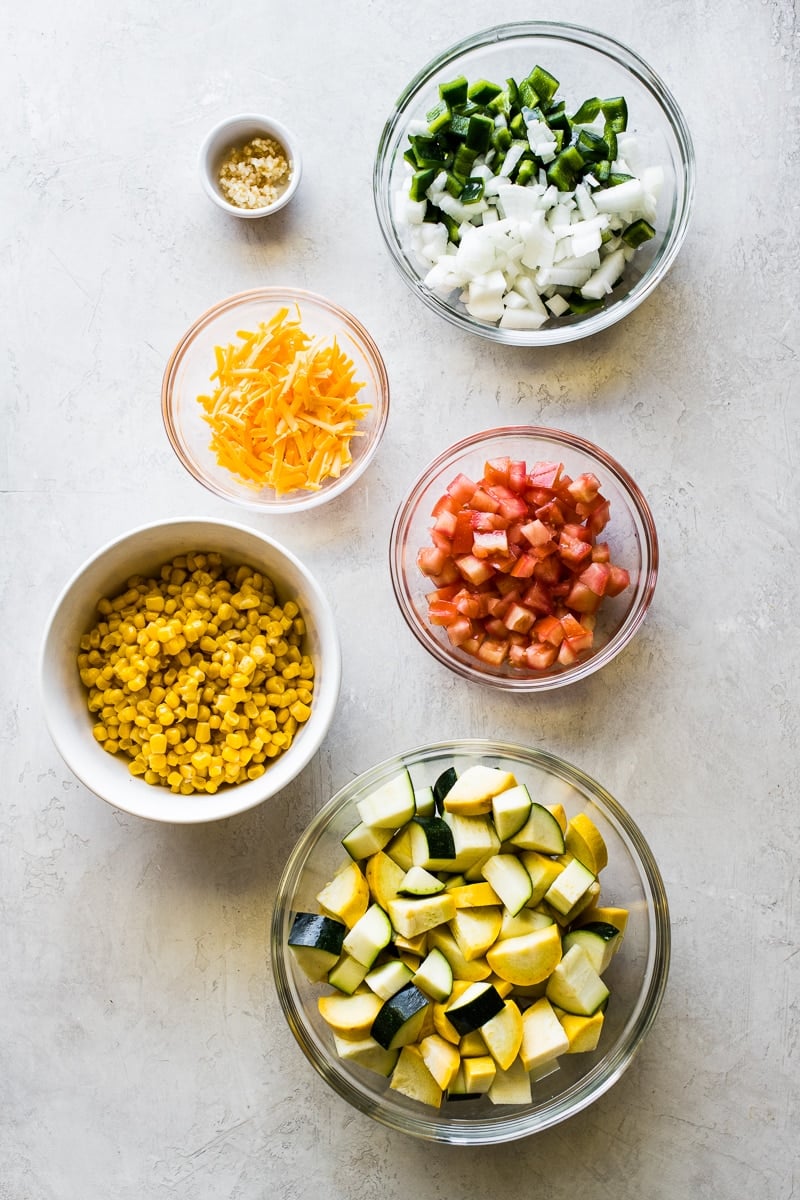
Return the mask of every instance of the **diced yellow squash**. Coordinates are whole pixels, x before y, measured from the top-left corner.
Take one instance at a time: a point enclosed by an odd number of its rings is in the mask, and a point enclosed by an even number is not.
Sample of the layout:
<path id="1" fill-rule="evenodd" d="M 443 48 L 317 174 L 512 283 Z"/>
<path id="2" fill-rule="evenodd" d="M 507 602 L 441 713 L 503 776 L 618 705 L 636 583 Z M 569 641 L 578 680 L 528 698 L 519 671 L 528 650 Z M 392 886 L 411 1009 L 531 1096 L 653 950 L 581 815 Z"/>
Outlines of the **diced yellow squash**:
<path id="1" fill-rule="evenodd" d="M 514 989 L 514 985 L 508 981 L 503 979 L 493 973 L 487 977 L 486 982 L 491 984 L 502 998 L 506 998 Z"/>
<path id="2" fill-rule="evenodd" d="M 608 854 L 606 844 L 596 825 L 586 813 L 578 813 L 569 821 L 565 835 L 566 849 L 596 876 L 608 865 Z"/>
<path id="3" fill-rule="evenodd" d="M 481 1034 L 480 1030 L 476 1029 L 462 1036 L 458 1048 L 459 1053 L 462 1058 L 469 1057 L 476 1057 L 485 1056 L 488 1052 L 488 1048 Z"/>
<path id="4" fill-rule="evenodd" d="M 393 927 L 402 937 L 413 938 L 449 921 L 455 916 L 456 908 L 451 894 L 445 892 L 430 897 L 410 898 L 398 897 L 389 901 L 387 907 L 388 915 Z"/>
<path id="5" fill-rule="evenodd" d="M 429 932 L 428 943 L 431 948 L 436 947 L 444 954 L 452 969 L 454 980 L 476 982 L 484 980 L 492 973 L 492 969 L 484 957 L 468 962 L 464 957 L 449 927 L 438 926 Z"/>
<path id="6" fill-rule="evenodd" d="M 536 851 L 523 851 L 520 857 L 531 878 L 532 886 L 532 893 L 528 903 L 528 907 L 535 907 L 541 900 L 549 888 L 564 868 L 563 864 Z"/>
<path id="7" fill-rule="evenodd" d="M 366 860 L 364 875 L 373 900 L 387 912 L 389 902 L 397 897 L 405 877 L 405 871 L 387 854 L 383 851 L 377 851 Z"/>
<path id="8" fill-rule="evenodd" d="M 443 802 L 445 811 L 467 815 L 486 814 L 492 811 L 491 798 L 517 784 L 512 773 L 500 769 L 477 764 L 467 769 L 457 780 L 445 797 Z"/>
<path id="9" fill-rule="evenodd" d="M 413 938 L 406 938 L 396 932 L 391 941 L 398 951 L 409 953 L 421 958 L 425 956 L 427 952 L 427 930 Z"/>
<path id="10" fill-rule="evenodd" d="M 496 1065 L 494 1059 L 489 1055 L 484 1056 L 464 1058 L 461 1063 L 465 1085 L 467 1093 L 484 1093 L 488 1091 L 494 1079 L 496 1072 Z"/>
<path id="11" fill-rule="evenodd" d="M 369 991 L 348 995 L 337 993 L 318 997 L 319 1013 L 329 1026 L 337 1033 L 352 1040 L 368 1036 L 376 1016 L 383 1004 L 382 998 Z"/>
<path id="12" fill-rule="evenodd" d="M 323 913 L 339 919 L 350 928 L 363 916 L 369 906 L 370 894 L 368 883 L 358 864 L 352 860 L 329 881 L 318 895 L 317 900 Z"/>
<path id="13" fill-rule="evenodd" d="M 459 1068 L 461 1059 L 459 1049 L 448 1040 L 434 1032 L 420 1039 L 419 1048 L 423 1061 L 440 1088 L 446 1090 L 454 1080 Z"/>
<path id="14" fill-rule="evenodd" d="M 562 833 L 566 834 L 568 822 L 567 814 L 562 804 L 558 803 L 550 805 L 546 805 L 547 809 L 552 813 L 561 827 Z"/>
<path id="15" fill-rule="evenodd" d="M 531 1086 L 531 1078 L 518 1056 L 508 1069 L 504 1070 L 498 1067 L 495 1077 L 488 1091 L 488 1098 L 494 1104 L 530 1104 L 532 1099 Z"/>
<path id="16" fill-rule="evenodd" d="M 478 908 L 458 909 L 449 923 L 449 927 L 462 954 L 467 962 L 483 957 L 490 946 L 494 944 L 499 934 L 502 922 L 502 910 L 497 905 Z"/>
<path id="17" fill-rule="evenodd" d="M 569 1050 L 569 1039 L 547 998 L 541 998 L 522 1014 L 523 1036 L 519 1054 L 525 1069 L 529 1071 L 555 1059 Z"/>
<path id="18" fill-rule="evenodd" d="M 520 936 L 499 941 L 487 951 L 486 958 L 491 970 L 510 983 L 521 986 L 535 984 L 548 977 L 561 960 L 562 952 L 561 938 L 557 926 L 553 925 Z"/>
<path id="19" fill-rule="evenodd" d="M 443 1094 L 442 1089 L 426 1065 L 419 1047 L 415 1045 L 407 1045 L 402 1048 L 396 1065 L 391 1077 L 390 1088 L 410 1098 L 437 1108 L 441 1105 Z"/>
<path id="20" fill-rule="evenodd" d="M 629 911 L 623 908 L 611 906 L 596 906 L 592 905 L 583 910 L 579 915 L 576 927 L 595 922 L 601 922 L 610 924 L 618 929 L 621 935 L 624 935 L 628 923 Z"/>
<path id="21" fill-rule="evenodd" d="M 567 1053 L 579 1053 L 593 1051 L 597 1047 L 604 1023 L 604 1013 L 599 1011 L 591 1016 L 584 1016 L 566 1013 L 559 1016 L 559 1020 L 569 1040 L 569 1047 Z"/>
<path id="22" fill-rule="evenodd" d="M 523 1035 L 522 1015 L 517 1005 L 513 1000 L 507 999 L 503 1008 L 481 1026 L 481 1034 L 490 1053 L 499 1067 L 507 1071 L 516 1058 L 521 1046 Z"/>
<path id="23" fill-rule="evenodd" d="M 486 906 L 499 905 L 501 901 L 489 883 L 485 882 L 464 884 L 452 889 L 451 893 L 455 901 L 457 909 L 464 908 L 477 908 Z"/>
<path id="24" fill-rule="evenodd" d="M 456 1046 L 460 1044 L 461 1036 L 450 1022 L 446 1014 L 448 1006 L 462 995 L 470 985 L 470 981 L 462 980 L 454 980 L 453 987 L 450 997 L 444 1002 L 431 1005 L 434 1029 L 441 1036 Z"/>

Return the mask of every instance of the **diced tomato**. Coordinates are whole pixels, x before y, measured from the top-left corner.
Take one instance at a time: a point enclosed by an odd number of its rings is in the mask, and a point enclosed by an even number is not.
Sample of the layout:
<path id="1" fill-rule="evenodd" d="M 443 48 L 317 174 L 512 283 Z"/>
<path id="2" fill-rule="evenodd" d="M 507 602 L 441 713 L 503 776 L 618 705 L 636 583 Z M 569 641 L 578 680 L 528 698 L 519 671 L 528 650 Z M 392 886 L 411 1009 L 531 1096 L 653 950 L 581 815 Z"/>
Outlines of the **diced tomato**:
<path id="1" fill-rule="evenodd" d="M 543 462 L 535 462 L 529 473 L 529 482 L 531 487 L 553 489 L 560 478 L 563 467 L 561 463 Z"/>
<path id="2" fill-rule="evenodd" d="M 619 594 L 627 588 L 630 584 L 630 576 L 627 570 L 614 565 L 610 565 L 608 582 L 606 587 L 605 596 L 613 597 Z"/>
<path id="3" fill-rule="evenodd" d="M 535 613 L 530 609 L 515 602 L 510 604 L 503 618 L 503 622 L 507 629 L 516 633 L 527 633 L 533 625 L 535 620 Z"/>
<path id="4" fill-rule="evenodd" d="M 594 474 L 588 472 L 579 474 L 567 487 L 570 493 L 577 502 L 590 503 L 596 498 L 600 488 L 600 482 Z"/>
<path id="5" fill-rule="evenodd" d="M 486 562 L 479 559 L 472 555 L 465 555 L 455 560 L 455 564 L 461 575 L 471 583 L 477 585 L 491 578 L 494 572 L 494 567 Z"/>
<path id="6" fill-rule="evenodd" d="M 542 642 L 546 642 L 556 647 L 560 645 L 564 637 L 564 632 L 560 620 L 553 615 L 544 616 L 537 620 L 533 628 L 537 638 Z"/>
<path id="7" fill-rule="evenodd" d="M 448 557 L 448 551 L 435 545 L 434 547 L 424 547 L 419 550 L 417 557 L 417 565 L 422 572 L 429 576 L 439 576 L 443 570 Z"/>
<path id="8" fill-rule="evenodd" d="M 506 485 L 508 484 L 511 461 L 509 457 L 502 457 L 485 462 L 484 475 L 483 483 L 490 486 L 497 484 Z"/>
<path id="9" fill-rule="evenodd" d="M 612 563 L 609 545 L 595 540 L 610 518 L 610 503 L 602 496 L 598 477 L 585 471 L 572 480 L 561 463 L 539 462 L 528 472 L 524 462 L 503 456 L 488 462 L 478 483 L 459 473 L 435 504 L 429 545 L 418 551 L 418 568 L 431 579 L 432 590 L 426 594 L 430 624 L 445 629 L 451 644 L 497 669 L 507 662 L 513 671 L 539 671 L 572 665 L 593 646 L 596 614 L 605 597 L 617 595 L 631 584 L 628 572 Z"/>
<path id="10" fill-rule="evenodd" d="M 469 503 L 472 499 L 477 489 L 478 485 L 463 473 L 459 473 L 452 482 L 448 485 L 447 490 L 448 495 L 455 503 L 459 507 Z"/>
<path id="11" fill-rule="evenodd" d="M 508 542 L 505 530 L 497 529 L 484 532 L 474 532 L 472 553 L 476 558 L 485 559 L 496 556 L 506 557 L 508 553 Z"/>
<path id="12" fill-rule="evenodd" d="M 470 502 L 470 507 L 474 510 L 495 513 L 499 511 L 500 506 L 499 501 L 492 496 L 482 487 L 478 487 Z"/>
<path id="13" fill-rule="evenodd" d="M 459 612 L 455 604 L 451 601 L 444 601 L 438 600 L 430 603 L 428 611 L 428 617 L 431 624 L 442 626 L 447 626 L 452 624 L 455 619 L 459 616 Z"/>
<path id="14" fill-rule="evenodd" d="M 506 658 L 508 651 L 508 643 L 487 637 L 481 644 L 477 651 L 477 657 L 493 666 L 500 666 Z"/>
<path id="15" fill-rule="evenodd" d="M 533 670 L 543 670 L 549 668 L 555 662 L 559 652 L 556 646 L 543 643 L 534 643 L 527 648 L 526 655 L 526 662 L 528 667 Z"/>

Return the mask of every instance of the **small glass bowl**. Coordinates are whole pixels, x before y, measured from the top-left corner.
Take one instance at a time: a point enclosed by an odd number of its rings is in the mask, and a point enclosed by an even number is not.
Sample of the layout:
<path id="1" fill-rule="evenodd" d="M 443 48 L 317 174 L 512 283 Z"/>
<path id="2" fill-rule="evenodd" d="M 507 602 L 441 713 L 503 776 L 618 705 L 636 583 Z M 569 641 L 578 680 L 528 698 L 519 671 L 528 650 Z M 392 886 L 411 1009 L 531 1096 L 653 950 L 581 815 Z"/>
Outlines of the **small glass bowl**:
<path id="1" fill-rule="evenodd" d="M 166 367 L 162 385 L 162 414 L 168 438 L 180 462 L 198 482 L 220 497 L 256 511 L 279 513 L 307 510 L 333 499 L 355 483 L 371 462 L 384 431 L 389 413 L 389 384 L 385 365 L 376 343 L 357 318 L 333 302 L 311 292 L 293 288 L 269 287 L 238 293 L 212 307 L 197 319 L 181 338 Z M 354 361 L 357 379 L 365 384 L 358 394 L 359 402 L 371 404 L 370 410 L 358 424 L 359 434 L 351 439 L 352 462 L 338 478 L 328 477 L 318 491 L 295 490 L 279 495 L 270 487 L 257 488 L 219 464 L 209 445 L 211 433 L 197 396 L 209 393 L 215 362 L 215 347 L 235 343 L 239 331 L 252 329 L 284 307 L 299 310 L 301 325 L 313 338 L 336 339 L 342 351 Z"/>
<path id="2" fill-rule="evenodd" d="M 463 439 L 439 455 L 416 479 L 397 511 L 391 532 L 389 553 L 392 584 L 403 617 L 418 641 L 441 663 L 465 679 L 520 693 L 542 692 L 583 679 L 607 664 L 627 645 L 643 621 L 653 596 L 658 572 L 658 539 L 649 506 L 634 480 L 611 456 L 585 439 L 561 431 L 532 426 L 515 426 L 488 430 Z M 460 471 L 476 481 L 482 477 L 485 461 L 504 456 L 524 460 L 529 466 L 538 461 L 561 461 L 570 477 L 590 471 L 600 480 L 602 494 L 610 501 L 610 519 L 599 540 L 609 543 L 612 562 L 630 572 L 630 586 L 615 598 L 604 597 L 597 614 L 593 650 L 569 667 L 556 664 L 546 670 L 523 672 L 506 664 L 494 667 L 452 645 L 443 628 L 429 624 L 427 595 L 435 586 L 416 564 L 418 549 L 430 544 L 431 509 Z"/>
<path id="3" fill-rule="evenodd" d="M 604 34 L 570 24 L 532 21 L 501 25 L 478 32 L 444 51 L 420 70 L 403 91 L 381 134 L 373 176 L 373 191 L 379 224 L 391 257 L 409 287 L 427 307 L 461 329 L 504 344 L 536 347 L 571 342 L 609 327 L 630 313 L 656 288 L 671 267 L 686 236 L 694 193 L 695 161 L 691 138 L 681 111 L 664 83 L 634 51 Z M 630 114 L 630 132 L 637 134 L 644 162 L 664 168 L 664 182 L 658 205 L 655 237 L 640 247 L 603 307 L 586 314 L 554 317 L 536 331 L 506 330 L 471 317 L 455 292 L 444 298 L 423 283 L 429 267 L 419 263 L 410 248 L 408 231 L 396 221 L 394 200 L 406 177 L 403 156 L 409 124 L 424 118 L 439 99 L 438 84 L 463 74 L 471 82 L 484 78 L 502 84 L 510 75 L 522 80 L 537 63 L 560 80 L 559 94 L 571 109 L 590 96 L 625 96 Z"/>
<path id="4" fill-rule="evenodd" d="M 630 1064 L 657 1015 L 667 981 L 670 953 L 668 903 L 661 875 L 643 835 L 629 815 L 608 792 L 579 769 L 546 752 L 515 745 L 478 740 L 457 740 L 417 748 L 378 764 L 343 787 L 316 816 L 292 851 L 278 887 L 271 929 L 272 968 L 283 1013 L 304 1054 L 326 1082 L 352 1106 L 390 1128 L 431 1141 L 465 1145 L 502 1143 L 540 1132 L 580 1112 L 609 1089 Z M 612 992 L 599 1045 L 594 1052 L 562 1056 L 559 1069 L 534 1083 L 532 1105 L 494 1106 L 486 1097 L 463 1104 L 444 1103 L 440 1109 L 429 1108 L 389 1089 L 389 1080 L 337 1057 L 330 1031 L 318 1012 L 317 999 L 329 987 L 308 982 L 288 946 L 288 934 L 296 911 L 318 911 L 315 897 L 346 857 L 340 841 L 359 821 L 355 802 L 406 766 L 416 787 L 431 785 L 442 771 L 453 764 L 459 773 L 477 761 L 509 769 L 540 804 L 562 803 L 569 817 L 585 810 L 606 840 L 609 862 L 601 876 L 604 903 L 626 907 L 630 913 L 623 944 L 604 977 Z"/>

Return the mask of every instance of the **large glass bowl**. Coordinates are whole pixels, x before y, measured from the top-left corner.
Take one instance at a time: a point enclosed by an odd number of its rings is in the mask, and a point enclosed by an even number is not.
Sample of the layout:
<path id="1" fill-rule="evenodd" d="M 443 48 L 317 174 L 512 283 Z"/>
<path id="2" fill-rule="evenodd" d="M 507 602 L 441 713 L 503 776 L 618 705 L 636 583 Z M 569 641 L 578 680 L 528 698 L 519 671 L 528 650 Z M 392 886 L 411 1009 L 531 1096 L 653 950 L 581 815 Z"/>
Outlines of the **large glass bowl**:
<path id="1" fill-rule="evenodd" d="M 421 472 L 397 510 L 390 538 L 390 569 L 395 595 L 404 619 L 419 642 L 441 663 L 464 678 L 520 693 L 541 692 L 583 679 L 603 667 L 627 645 L 642 624 L 654 593 L 658 570 L 658 539 L 650 509 L 640 490 L 626 470 L 603 450 L 577 435 L 537 426 L 516 426 L 487 430 L 470 436 L 449 447 Z M 610 521 L 597 540 L 609 542 L 612 562 L 628 570 L 631 586 L 614 598 L 605 597 L 597 613 L 593 648 L 570 666 L 554 665 L 546 670 L 522 672 L 508 665 L 492 666 L 452 645 L 443 628 L 429 624 L 427 595 L 435 586 L 415 563 L 420 547 L 430 544 L 433 506 L 460 471 L 474 480 L 481 479 L 485 461 L 503 456 L 524 460 L 529 466 L 537 460 L 562 461 L 569 476 L 591 471 L 600 480 L 602 493 L 610 502 Z"/>
<path id="2" fill-rule="evenodd" d="M 225 299 L 200 316 L 182 336 L 168 362 L 162 382 L 162 414 L 168 438 L 180 462 L 192 476 L 214 494 L 252 510 L 273 513 L 301 511 L 326 503 L 354 484 L 373 459 L 387 423 L 389 408 L 389 381 L 383 359 L 373 338 L 355 316 L 321 295 L 294 288 L 270 287 L 246 291 Z M 338 477 L 327 477 L 318 491 L 296 489 L 278 495 L 273 488 L 255 486 L 221 465 L 210 448 L 211 432 L 197 397 L 212 390 L 211 376 L 215 368 L 215 348 L 235 343 L 240 330 L 252 330 L 286 307 L 293 320 L 298 311 L 303 330 L 328 344 L 335 339 L 343 352 L 355 363 L 355 378 L 364 384 L 358 395 L 358 402 L 372 405 L 358 425 L 359 434 L 350 441 L 351 462 Z"/>
<path id="3" fill-rule="evenodd" d="M 381 231 L 390 253 L 405 282 L 427 307 L 459 328 L 508 345 L 543 346 L 573 341 L 611 326 L 632 311 L 656 288 L 672 265 L 686 235 L 694 191 L 694 150 L 684 117 L 665 84 L 635 52 L 607 35 L 570 24 L 531 21 L 501 25 L 473 34 L 443 52 L 420 70 L 402 92 L 382 131 L 373 174 L 374 199 Z M 470 83 L 483 78 L 503 84 L 507 77 L 524 78 L 537 63 L 560 80 L 559 98 L 564 98 L 570 111 L 591 96 L 626 98 L 630 116 L 629 131 L 637 136 L 644 163 L 664 168 L 664 183 L 658 204 L 655 237 L 640 248 L 603 307 L 590 313 L 552 318 L 535 332 L 504 329 L 473 318 L 455 293 L 443 298 L 423 283 L 429 266 L 421 265 L 410 248 L 408 230 L 396 220 L 395 197 L 406 177 L 403 157 L 410 122 L 422 120 L 438 100 L 438 84 L 463 74 Z"/>
<path id="4" fill-rule="evenodd" d="M 283 1012 L 304 1054 L 323 1079 L 347 1102 L 388 1127 L 432 1141 L 468 1145 L 505 1142 L 539 1132 L 580 1112 L 612 1087 L 628 1067 L 657 1015 L 667 980 L 670 951 L 668 904 L 661 875 L 641 831 L 619 803 L 600 785 L 577 768 L 548 753 L 518 745 L 478 740 L 459 740 L 419 747 L 378 764 L 343 787 L 315 817 L 290 855 L 278 888 L 270 934 L 273 972 Z M 611 994 L 599 1047 L 594 1052 L 562 1056 L 559 1069 L 534 1083 L 531 1105 L 495 1106 L 485 1097 L 463 1105 L 444 1102 L 440 1109 L 430 1108 L 389 1089 L 387 1079 L 336 1057 L 331 1032 L 318 1012 L 317 999 L 329 986 L 309 983 L 286 943 L 295 912 L 317 910 L 315 897 L 346 858 L 340 840 L 359 822 L 355 802 L 407 766 L 415 787 L 430 785 L 451 764 L 460 772 L 478 761 L 511 770 L 541 804 L 562 803 L 569 817 L 585 810 L 600 831 L 608 847 L 608 865 L 601 875 L 602 903 L 623 906 L 631 912 L 622 946 L 604 976 Z"/>

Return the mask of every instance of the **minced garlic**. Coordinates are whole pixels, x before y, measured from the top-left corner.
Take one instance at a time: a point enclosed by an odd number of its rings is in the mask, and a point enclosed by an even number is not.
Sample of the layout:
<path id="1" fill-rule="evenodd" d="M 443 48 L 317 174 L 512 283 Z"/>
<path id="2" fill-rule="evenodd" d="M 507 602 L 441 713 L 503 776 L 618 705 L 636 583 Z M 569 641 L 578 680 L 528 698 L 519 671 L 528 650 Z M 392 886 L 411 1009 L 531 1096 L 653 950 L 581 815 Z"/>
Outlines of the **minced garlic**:
<path id="1" fill-rule="evenodd" d="M 291 168 L 283 147 L 271 137 L 256 137 L 243 146 L 232 148 L 219 170 L 219 184 L 226 200 L 237 207 L 248 209 L 267 207 L 275 202 L 290 181 Z"/>

